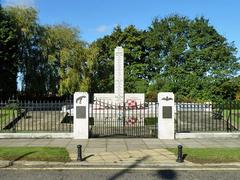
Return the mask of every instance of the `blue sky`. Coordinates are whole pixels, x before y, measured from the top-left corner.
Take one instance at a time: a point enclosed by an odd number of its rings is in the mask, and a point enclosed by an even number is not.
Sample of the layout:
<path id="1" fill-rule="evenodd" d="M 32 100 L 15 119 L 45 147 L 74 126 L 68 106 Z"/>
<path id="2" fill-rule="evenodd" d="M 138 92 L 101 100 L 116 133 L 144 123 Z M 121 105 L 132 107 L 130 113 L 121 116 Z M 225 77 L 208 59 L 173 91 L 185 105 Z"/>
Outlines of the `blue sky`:
<path id="1" fill-rule="evenodd" d="M 87 42 L 92 42 L 98 38 L 111 33 L 115 25 L 120 25 L 125 27 L 132 24 L 141 29 L 147 29 L 151 24 L 153 18 L 158 17 L 162 18 L 172 14 L 177 14 L 186 16 L 192 19 L 197 16 L 203 16 L 210 20 L 210 24 L 214 26 L 221 35 L 225 36 L 228 40 L 230 42 L 234 41 L 237 48 L 240 49 L 240 22 L 239 24 L 240 16 L 240 1 L 236 0 L 2 0 L 2 5 L 22 5 L 35 7 L 39 13 L 39 22 L 42 24 L 49 24 L 66 23 L 80 29 L 80 37 Z"/>

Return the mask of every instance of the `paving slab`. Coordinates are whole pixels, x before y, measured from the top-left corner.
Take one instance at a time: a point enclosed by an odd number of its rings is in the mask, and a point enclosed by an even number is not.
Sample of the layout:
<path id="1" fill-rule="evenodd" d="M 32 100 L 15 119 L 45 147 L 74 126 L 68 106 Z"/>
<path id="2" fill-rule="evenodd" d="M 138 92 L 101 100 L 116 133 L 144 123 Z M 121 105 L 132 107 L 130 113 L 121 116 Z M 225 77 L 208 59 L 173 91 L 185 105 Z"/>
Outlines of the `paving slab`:
<path id="1" fill-rule="evenodd" d="M 124 139 L 107 139 L 107 141 L 105 142 L 112 143 L 126 143 L 126 140 Z"/>
<path id="2" fill-rule="evenodd" d="M 158 165 L 163 163 L 172 164 L 176 164 L 176 156 L 172 153 L 164 149 L 154 149 L 152 150 L 139 150 L 120 152 L 104 152 L 94 153 L 94 155 L 90 156 L 86 159 L 86 162 L 90 163 L 94 162 L 96 163 L 111 164 L 111 163 L 118 164 L 136 163 L 145 164 L 143 163 Z M 85 154 L 86 156 L 90 154 Z"/>
<path id="3" fill-rule="evenodd" d="M 230 148 L 235 148 L 240 147 L 239 145 L 234 143 L 230 143 L 226 142 L 225 144 L 221 145 L 221 147 L 229 148 L 232 147 Z"/>
<path id="4" fill-rule="evenodd" d="M 121 160 L 127 159 L 130 158 L 130 154 L 126 151 L 124 152 L 113 152 L 113 154 L 119 158 Z"/>
<path id="5" fill-rule="evenodd" d="M 106 144 L 88 144 L 87 143 L 86 148 L 89 149 L 102 148 L 106 148 Z"/>
<path id="6" fill-rule="evenodd" d="M 127 151 L 127 148 L 125 147 L 120 147 L 122 148 L 116 147 L 107 147 L 107 151 L 110 152 L 116 152 L 123 151 Z"/>
<path id="7" fill-rule="evenodd" d="M 128 145 L 127 150 L 136 150 L 143 149 L 147 149 L 147 147 L 145 146 L 138 146 L 134 145 L 136 146 L 129 146 Z"/>
<path id="8" fill-rule="evenodd" d="M 111 143 L 109 142 L 105 144 L 108 146 L 126 146 L 127 144 L 122 142 L 118 143 Z"/>
<path id="9" fill-rule="evenodd" d="M 93 138 L 88 140 L 90 142 L 106 142 L 107 140 L 107 138 Z"/>
<path id="10" fill-rule="evenodd" d="M 154 144 L 156 145 L 150 144 L 146 144 L 146 145 L 148 149 L 152 149 L 165 148 L 166 146 L 162 144 Z"/>
<path id="11" fill-rule="evenodd" d="M 106 148 L 86 148 L 84 151 L 84 153 L 95 153 L 102 152 L 106 152 Z"/>
<path id="12" fill-rule="evenodd" d="M 170 147 L 177 148 L 177 145 L 181 144 L 185 147 L 192 147 L 203 148 L 210 147 L 214 148 L 229 147 L 240 147 L 239 139 L 226 138 L 194 139 L 168 140 L 150 139 L 90 139 L 86 140 L 64 139 L 0 139 L 0 146 L 11 147 L 15 146 L 26 147 L 44 146 L 55 147 L 65 147 L 69 152 L 70 156 L 72 160 L 77 160 L 77 145 L 81 143 L 83 150 L 83 157 L 85 161 L 83 162 L 87 165 L 92 163 L 96 163 L 100 165 L 119 164 L 132 164 L 132 163 L 157 165 L 162 164 L 169 164 L 176 165 L 176 157 L 173 153 L 163 148 L 168 148 Z M 185 164 L 192 164 L 189 162 L 185 162 Z"/>

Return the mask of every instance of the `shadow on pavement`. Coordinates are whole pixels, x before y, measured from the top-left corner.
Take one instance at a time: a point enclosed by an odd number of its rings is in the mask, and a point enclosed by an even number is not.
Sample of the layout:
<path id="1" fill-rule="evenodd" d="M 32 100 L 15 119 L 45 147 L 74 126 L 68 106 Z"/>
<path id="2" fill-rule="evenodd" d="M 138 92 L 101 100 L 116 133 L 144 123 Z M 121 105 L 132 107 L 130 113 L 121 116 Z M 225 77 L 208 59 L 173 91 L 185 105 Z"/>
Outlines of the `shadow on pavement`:
<path id="1" fill-rule="evenodd" d="M 27 156 L 36 152 L 37 151 L 31 151 L 33 152 L 29 152 L 20 156 L 13 160 L 11 160 L 7 166 L 0 167 L 1 168 L 7 168 L 13 166 L 14 162 L 15 162 L 22 159 L 23 158 Z"/>
<path id="2" fill-rule="evenodd" d="M 187 156 L 187 154 L 183 154 L 183 159 L 184 161 Z"/>
<path id="3" fill-rule="evenodd" d="M 176 175 L 177 175 L 175 171 L 173 170 L 159 170 L 158 172 L 158 176 L 162 179 L 177 179 Z"/>
<path id="4" fill-rule="evenodd" d="M 93 156 L 94 156 L 94 154 L 90 154 L 92 155 L 89 155 L 85 157 L 82 158 L 82 161 L 84 161 Z"/>
<path id="5" fill-rule="evenodd" d="M 133 168 L 134 168 L 143 161 L 147 159 L 148 158 L 150 157 L 148 156 L 144 156 L 144 157 L 140 159 L 133 164 L 127 167 L 125 167 L 127 168 L 121 171 L 109 178 L 109 180 L 114 180 L 118 178 L 123 175 L 129 171 Z"/>

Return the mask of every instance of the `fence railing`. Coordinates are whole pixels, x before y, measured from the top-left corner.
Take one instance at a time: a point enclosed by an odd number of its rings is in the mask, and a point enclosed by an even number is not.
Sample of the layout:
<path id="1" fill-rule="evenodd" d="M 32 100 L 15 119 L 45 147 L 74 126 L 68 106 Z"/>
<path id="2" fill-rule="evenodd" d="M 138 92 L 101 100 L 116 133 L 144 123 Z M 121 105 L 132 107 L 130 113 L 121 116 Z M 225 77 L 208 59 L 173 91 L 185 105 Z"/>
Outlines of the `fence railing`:
<path id="1" fill-rule="evenodd" d="M 152 137 L 157 137 L 157 113 L 158 103 L 156 102 L 135 103 L 131 104 L 118 104 L 112 103 L 107 101 L 95 100 L 94 103 L 90 104 L 89 108 L 89 112 L 90 122 L 89 121 L 90 129 L 90 136 L 93 137 L 145 137 L 143 138 Z"/>
<path id="2" fill-rule="evenodd" d="M 0 133 L 9 132 L 73 132 L 73 99 L 67 100 L 39 100 L 35 101 L 23 100 L 0 100 Z M 93 134 L 101 136 L 110 136 L 120 134 L 132 137 L 157 137 L 157 131 L 158 103 L 150 102 L 140 103 L 136 106 L 131 107 L 127 106 L 120 107 L 117 105 L 106 102 L 100 102 L 98 103 L 90 104 L 89 109 L 89 121 L 90 129 Z M 175 129 L 177 133 L 184 132 L 240 132 L 240 101 L 226 101 L 228 102 L 214 103 L 183 103 L 177 102 L 175 105 Z"/>
<path id="3" fill-rule="evenodd" d="M 0 133 L 9 132 L 72 132 L 73 128 L 73 119 L 72 112 L 73 104 L 72 100 L 44 100 L 40 101 L 40 100 L 36 101 L 20 100 L 6 100 L 4 101 L 0 101 Z"/>
<path id="4" fill-rule="evenodd" d="M 176 103 L 175 126 L 176 132 L 219 132 L 217 131 L 226 132 L 233 132 L 240 131 L 240 102 L 234 101 L 226 101 L 228 102 L 214 103 Z"/>

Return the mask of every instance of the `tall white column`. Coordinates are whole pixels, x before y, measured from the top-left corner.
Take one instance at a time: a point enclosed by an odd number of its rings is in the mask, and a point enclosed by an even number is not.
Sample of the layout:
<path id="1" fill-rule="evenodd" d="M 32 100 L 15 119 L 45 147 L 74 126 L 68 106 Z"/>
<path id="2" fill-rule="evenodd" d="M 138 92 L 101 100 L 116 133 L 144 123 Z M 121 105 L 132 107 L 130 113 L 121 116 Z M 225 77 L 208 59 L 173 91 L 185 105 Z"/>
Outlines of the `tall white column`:
<path id="1" fill-rule="evenodd" d="M 174 94 L 171 92 L 164 92 L 162 93 L 158 93 L 158 100 L 159 104 L 158 113 L 158 138 L 161 139 L 174 139 L 174 107 L 175 109 L 174 102 Z"/>
<path id="2" fill-rule="evenodd" d="M 114 57 L 114 86 L 115 102 L 118 103 L 122 103 L 124 100 L 124 51 L 122 47 L 117 47 L 115 48 Z"/>
<path id="3" fill-rule="evenodd" d="M 88 108 L 89 102 L 89 97 L 88 93 L 84 92 L 75 92 L 74 95 L 74 119 L 73 124 L 74 126 L 73 131 L 74 139 L 88 139 L 89 137 L 89 112 Z"/>

